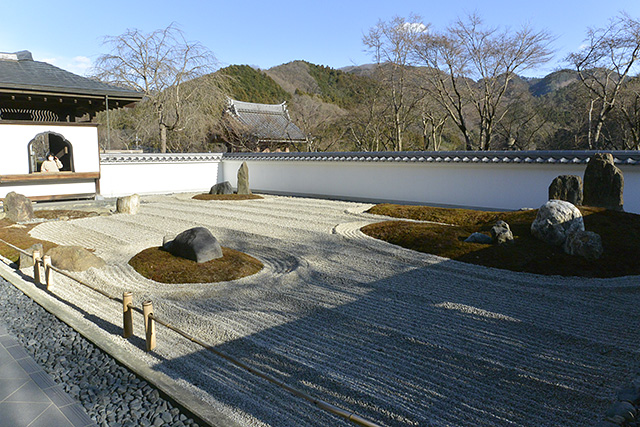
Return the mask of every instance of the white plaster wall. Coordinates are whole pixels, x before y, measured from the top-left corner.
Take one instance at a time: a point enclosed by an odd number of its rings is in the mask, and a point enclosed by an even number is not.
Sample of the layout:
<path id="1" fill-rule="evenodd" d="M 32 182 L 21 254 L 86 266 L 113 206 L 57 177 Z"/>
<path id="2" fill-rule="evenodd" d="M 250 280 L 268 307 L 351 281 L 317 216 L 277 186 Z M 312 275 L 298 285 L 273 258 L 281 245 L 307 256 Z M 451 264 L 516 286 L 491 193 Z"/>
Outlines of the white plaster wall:
<path id="1" fill-rule="evenodd" d="M 30 124 L 13 124 L 0 123 L 0 175 L 29 174 L 29 161 L 28 144 L 38 134 L 45 132 L 53 132 L 61 135 L 71 143 L 73 151 L 73 157 L 75 172 L 98 172 L 100 168 L 97 125 L 86 125 Z"/>
<path id="2" fill-rule="evenodd" d="M 549 185 L 556 176 L 566 174 L 583 176 L 585 165 L 560 164 L 503 164 L 370 162 L 336 161 L 298 161 L 290 160 L 247 160 L 251 188 L 255 191 L 343 198 L 380 200 L 497 209 L 517 209 L 525 207 L 537 208 L 547 200 Z M 625 211 L 640 214 L 640 166 L 621 166 L 625 179 Z M 243 160 L 224 159 L 220 181 L 229 181 L 233 186 L 237 186 L 237 171 Z"/>
<path id="3" fill-rule="evenodd" d="M 218 171 L 220 160 L 203 162 L 165 162 L 103 163 L 101 167 L 100 190 L 101 195 L 105 197 L 116 197 L 134 194 L 156 194 L 186 192 L 208 192 L 211 186 L 218 182 Z"/>

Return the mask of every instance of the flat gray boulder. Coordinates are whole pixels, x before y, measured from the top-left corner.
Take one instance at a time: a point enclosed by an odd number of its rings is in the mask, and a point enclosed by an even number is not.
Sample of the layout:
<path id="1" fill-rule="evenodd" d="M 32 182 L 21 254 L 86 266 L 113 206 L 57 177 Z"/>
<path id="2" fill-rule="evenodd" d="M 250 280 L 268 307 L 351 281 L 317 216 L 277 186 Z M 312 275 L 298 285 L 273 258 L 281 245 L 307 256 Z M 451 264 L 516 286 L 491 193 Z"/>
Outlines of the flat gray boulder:
<path id="1" fill-rule="evenodd" d="M 533 236 L 549 244 L 558 246 L 563 244 L 569 234 L 579 231 L 585 231 L 582 214 L 574 205 L 568 202 L 559 200 L 550 200 L 540 207 L 536 218 L 531 226 L 531 232 Z"/>
<path id="2" fill-rule="evenodd" d="M 221 183 L 218 183 L 212 186 L 209 192 L 209 194 L 220 195 L 229 194 L 233 194 L 233 189 L 231 185 L 228 181 L 225 181 Z"/>
<path id="3" fill-rule="evenodd" d="M 24 222 L 32 220 L 34 217 L 34 213 L 31 201 L 26 196 L 12 191 L 6 195 L 3 204 L 3 209 L 6 214 L 6 217 L 15 222 Z"/>
<path id="4" fill-rule="evenodd" d="M 584 205 L 591 206 L 602 207 L 613 210 L 623 210 L 623 198 L 624 180 L 622 172 L 619 168 L 615 166 L 613 156 L 609 153 L 596 153 L 590 159 L 584 173 Z"/>
<path id="5" fill-rule="evenodd" d="M 575 175 L 560 175 L 553 180 L 549 187 L 548 192 L 548 200 L 562 200 L 567 201 L 576 206 L 582 205 L 583 197 L 583 186 L 582 177 Z"/>
<path id="6" fill-rule="evenodd" d="M 34 262 L 32 257 L 24 254 L 20 252 L 19 263 L 19 269 L 22 269 L 34 266 Z M 36 243 L 24 251 L 32 255 L 35 250 L 39 251 L 42 257 L 44 254 L 44 249 L 42 243 Z"/>
<path id="7" fill-rule="evenodd" d="M 513 235 L 508 224 L 502 220 L 498 220 L 495 224 L 491 229 L 491 237 L 493 242 L 497 244 L 503 244 L 512 242 L 514 240 Z"/>
<path id="8" fill-rule="evenodd" d="M 488 244 L 492 244 L 493 242 L 492 238 L 489 236 L 485 234 L 477 232 L 473 232 L 466 240 L 465 238 L 465 242 L 472 243 Z"/>
<path id="9" fill-rule="evenodd" d="M 90 268 L 100 268 L 106 265 L 105 261 L 100 258 L 86 249 L 78 246 L 58 246 L 47 251 L 46 255 L 51 256 L 51 261 L 53 266 L 68 271 L 84 271 Z"/>
<path id="10" fill-rule="evenodd" d="M 173 255 L 202 263 L 223 257 L 222 249 L 218 241 L 207 228 L 201 227 L 196 227 L 187 230 L 179 234 L 173 239 L 165 237 L 162 249 L 167 251 Z"/>
<path id="11" fill-rule="evenodd" d="M 140 198 L 138 194 L 134 194 L 130 196 L 122 197 L 118 198 L 116 202 L 116 209 L 118 213 L 131 214 L 135 214 L 139 211 L 140 205 Z"/>
<path id="12" fill-rule="evenodd" d="M 603 255 L 603 248 L 600 235 L 594 232 L 588 231 L 578 231 L 568 235 L 563 247 L 565 253 L 572 255 L 581 256 L 589 260 L 597 260 Z"/>

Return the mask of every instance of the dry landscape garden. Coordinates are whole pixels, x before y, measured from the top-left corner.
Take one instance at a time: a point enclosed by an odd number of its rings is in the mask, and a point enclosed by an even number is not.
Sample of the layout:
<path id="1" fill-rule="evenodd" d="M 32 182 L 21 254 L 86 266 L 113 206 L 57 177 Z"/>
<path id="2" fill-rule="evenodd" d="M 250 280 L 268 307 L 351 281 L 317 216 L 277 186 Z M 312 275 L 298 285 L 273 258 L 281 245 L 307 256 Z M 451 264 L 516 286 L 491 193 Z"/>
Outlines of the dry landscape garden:
<path id="1" fill-rule="evenodd" d="M 607 250 L 598 262 L 586 262 L 536 243 L 527 232 L 537 211 L 492 212 L 413 206 L 380 205 L 264 195 L 260 198 L 212 197 L 206 201 L 194 194 L 143 196 L 136 215 L 36 210 L 50 221 L 22 225 L 3 220 L 0 237 L 24 248 L 39 240 L 45 245 L 79 245 L 103 259 L 107 265 L 73 274 L 112 295 L 133 291 L 135 305 L 153 299 L 156 314 L 214 347 L 300 390 L 383 425 L 593 425 L 602 419 L 637 369 L 636 332 L 640 315 L 619 309 L 638 302 L 637 262 L 638 216 L 599 208 L 581 208 L 587 228 L 613 237 L 602 241 Z M 104 338 L 170 378 L 233 422 L 242 425 L 351 425 L 236 367 L 166 329 L 158 328 L 158 347 L 146 353 L 143 341 L 120 338 L 122 308 L 58 275 L 50 292 L 59 300 L 90 313 Z M 223 270 L 238 270 L 235 261 L 209 269 L 209 279 L 191 280 L 166 274 L 163 281 L 148 275 L 168 269 L 194 272 L 195 261 L 180 260 L 159 249 L 165 236 L 196 226 L 210 229 L 227 253 L 246 254 L 260 264 L 241 278 L 217 277 Z M 462 242 L 472 231 L 486 232 L 499 218 L 508 221 L 515 241 L 506 246 Z M 159 267 L 145 274 L 135 260 Z M 617 273 L 610 263 L 627 268 Z M 7 251 L 2 255 L 18 259 Z"/>

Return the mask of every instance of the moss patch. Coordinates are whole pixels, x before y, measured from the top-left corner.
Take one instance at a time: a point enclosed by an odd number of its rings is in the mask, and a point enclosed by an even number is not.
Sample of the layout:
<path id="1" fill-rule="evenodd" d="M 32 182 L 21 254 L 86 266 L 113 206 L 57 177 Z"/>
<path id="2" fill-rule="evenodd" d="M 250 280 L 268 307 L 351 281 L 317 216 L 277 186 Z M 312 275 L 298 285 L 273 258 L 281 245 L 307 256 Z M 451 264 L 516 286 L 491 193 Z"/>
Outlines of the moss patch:
<path id="1" fill-rule="evenodd" d="M 8 242 L 22 249 L 27 249 L 37 243 L 42 243 L 45 252 L 52 248 L 58 246 L 53 243 L 33 238 L 28 234 L 37 224 L 17 224 L 6 218 L 0 220 L 0 239 Z M 75 219 L 97 215 L 91 212 L 68 210 L 39 210 L 34 212 L 35 217 L 45 219 L 55 219 L 62 218 Z M 18 262 L 20 253 L 12 248 L 0 242 L 0 254 L 13 262 Z"/>
<path id="2" fill-rule="evenodd" d="M 241 200 L 264 199 L 261 196 L 253 194 L 246 195 L 244 194 L 200 194 L 193 196 L 193 199 L 200 200 L 222 200 L 226 201 Z"/>
<path id="3" fill-rule="evenodd" d="M 537 210 L 510 212 L 488 212 L 463 209 L 451 209 L 422 206 L 385 205 L 376 206 L 367 212 L 395 217 L 441 222 L 455 225 L 450 226 L 399 221 L 387 221 L 366 226 L 361 229 L 367 235 L 407 248 L 464 262 L 514 271 L 553 275 L 608 278 L 640 274 L 640 215 L 588 207 L 578 207 L 583 215 L 586 230 L 600 234 L 604 249 L 604 255 L 597 261 L 588 261 L 582 257 L 566 255 L 560 247 L 552 247 L 531 236 L 530 227 L 537 214 Z M 477 231 L 490 235 L 489 231 L 496 221 L 501 219 L 508 222 L 515 238 L 512 244 L 499 246 L 463 242 L 470 234 Z"/>
<path id="4" fill-rule="evenodd" d="M 211 283 L 234 280 L 257 273 L 263 268 L 263 264 L 258 260 L 244 253 L 223 247 L 223 257 L 204 263 L 198 263 L 194 261 L 174 256 L 168 252 L 161 250 L 158 246 L 144 250 L 133 257 L 128 263 L 141 275 L 156 282 L 173 284 L 182 283 Z"/>

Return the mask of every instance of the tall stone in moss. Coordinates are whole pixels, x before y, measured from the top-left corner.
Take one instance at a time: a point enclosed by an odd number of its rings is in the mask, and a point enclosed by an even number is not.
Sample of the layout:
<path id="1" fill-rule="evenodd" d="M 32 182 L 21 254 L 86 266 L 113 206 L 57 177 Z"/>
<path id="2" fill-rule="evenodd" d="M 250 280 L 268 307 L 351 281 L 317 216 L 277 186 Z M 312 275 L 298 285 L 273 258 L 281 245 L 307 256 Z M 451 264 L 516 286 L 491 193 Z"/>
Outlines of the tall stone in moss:
<path id="1" fill-rule="evenodd" d="M 237 178 L 237 194 L 252 194 L 249 184 L 249 173 L 247 164 L 244 161 L 238 171 Z"/>
<path id="2" fill-rule="evenodd" d="M 623 210 L 623 198 L 624 178 L 621 170 L 614 165 L 613 156 L 609 153 L 596 153 L 591 157 L 584 173 L 584 191 L 583 204 L 587 206 L 592 206 L 603 207 L 614 210 Z"/>

